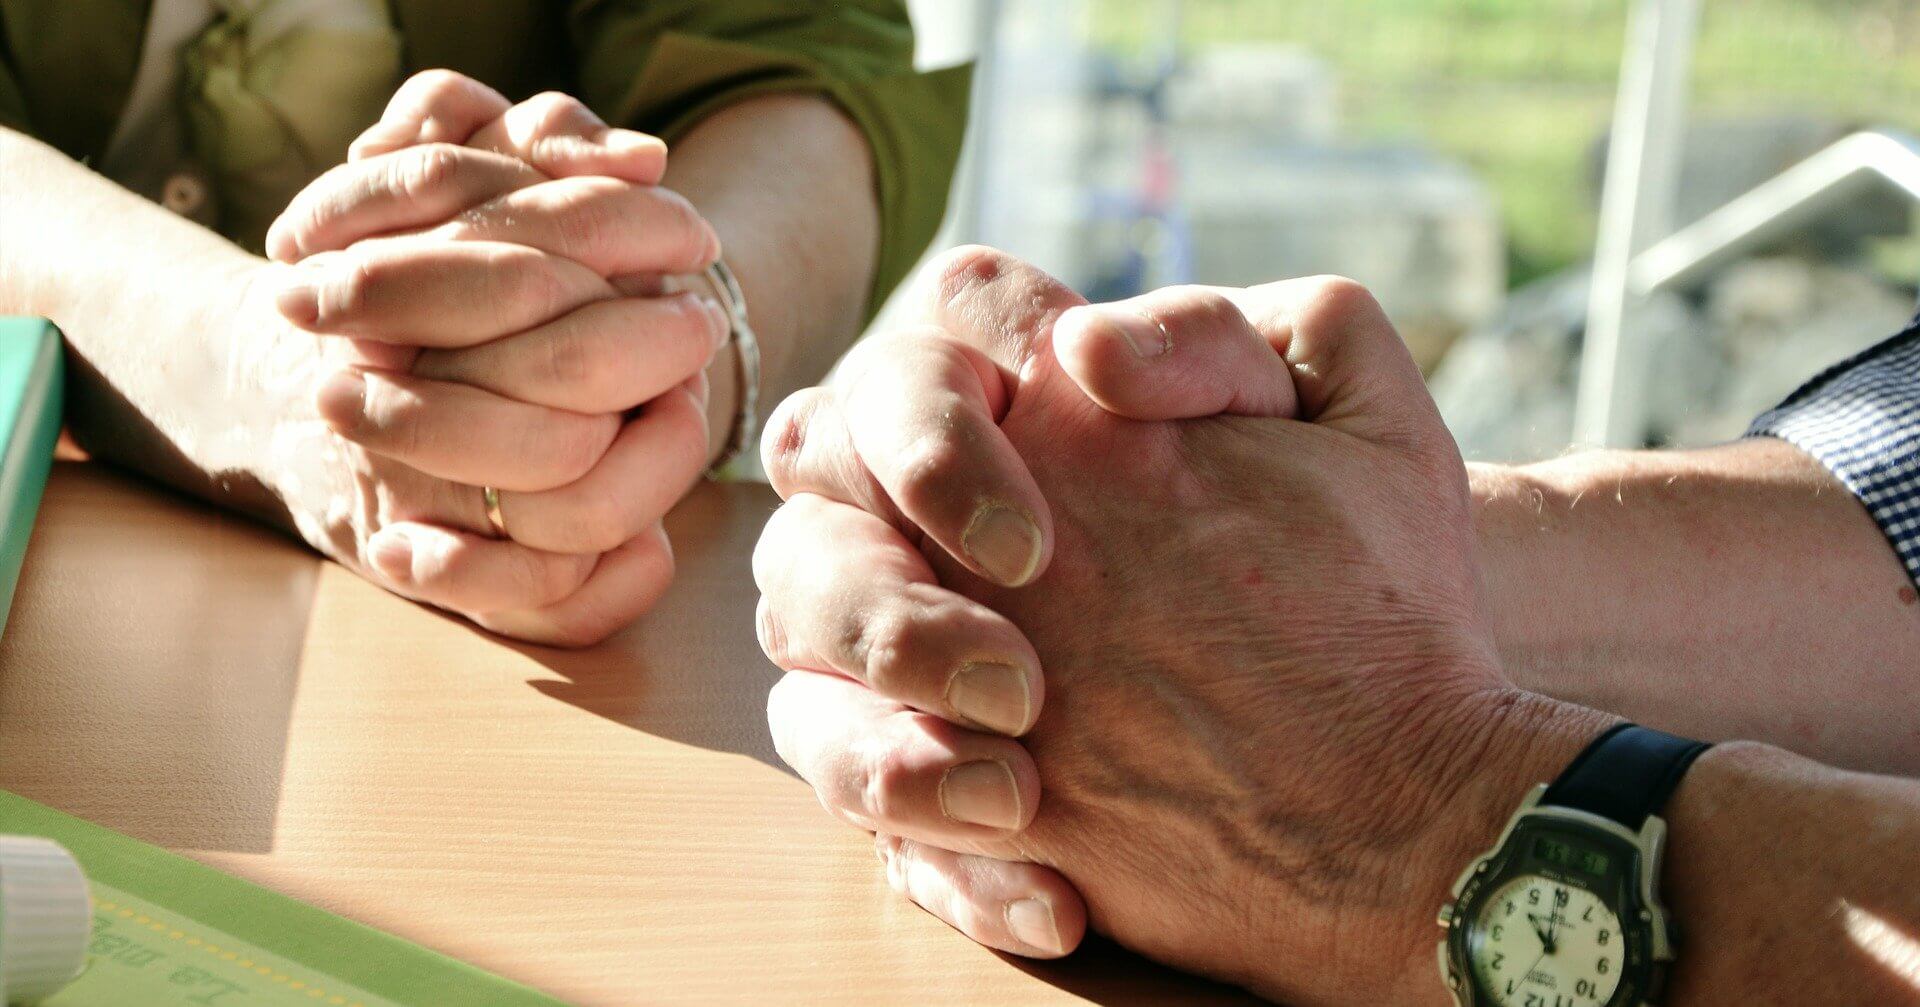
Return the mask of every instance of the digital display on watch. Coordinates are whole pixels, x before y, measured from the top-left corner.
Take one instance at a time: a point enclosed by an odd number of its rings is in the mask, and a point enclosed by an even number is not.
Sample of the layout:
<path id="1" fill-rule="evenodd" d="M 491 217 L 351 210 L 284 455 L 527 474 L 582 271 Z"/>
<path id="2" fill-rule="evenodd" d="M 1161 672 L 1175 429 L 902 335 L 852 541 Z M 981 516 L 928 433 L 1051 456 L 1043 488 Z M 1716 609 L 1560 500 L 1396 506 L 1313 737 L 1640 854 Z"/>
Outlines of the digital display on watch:
<path id="1" fill-rule="evenodd" d="M 1610 865 L 1610 858 L 1602 853 L 1565 843 L 1543 836 L 1535 839 L 1532 854 L 1538 860 L 1591 876 L 1600 876 L 1606 873 Z"/>

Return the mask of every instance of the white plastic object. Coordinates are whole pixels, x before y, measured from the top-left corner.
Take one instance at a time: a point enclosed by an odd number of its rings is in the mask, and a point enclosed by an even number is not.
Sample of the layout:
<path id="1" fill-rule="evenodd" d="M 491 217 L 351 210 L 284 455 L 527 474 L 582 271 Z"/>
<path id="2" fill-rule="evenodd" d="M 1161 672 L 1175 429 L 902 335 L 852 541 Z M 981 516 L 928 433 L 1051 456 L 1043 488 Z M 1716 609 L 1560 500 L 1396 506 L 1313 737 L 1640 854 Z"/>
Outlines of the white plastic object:
<path id="1" fill-rule="evenodd" d="M 78 976 L 86 961 L 91 905 L 87 881 L 77 862 L 65 848 L 48 839 L 23 836 L 0 836 L 0 1004 L 33 1003 L 58 991 Z"/>

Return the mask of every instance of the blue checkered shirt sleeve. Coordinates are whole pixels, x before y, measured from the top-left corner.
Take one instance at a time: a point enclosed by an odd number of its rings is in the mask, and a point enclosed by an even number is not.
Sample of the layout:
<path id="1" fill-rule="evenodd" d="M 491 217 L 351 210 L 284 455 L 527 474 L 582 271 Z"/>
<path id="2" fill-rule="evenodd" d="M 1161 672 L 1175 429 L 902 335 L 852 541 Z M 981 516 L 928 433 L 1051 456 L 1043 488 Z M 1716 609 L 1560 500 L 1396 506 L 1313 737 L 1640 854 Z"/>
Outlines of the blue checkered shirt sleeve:
<path id="1" fill-rule="evenodd" d="M 1822 373 L 1751 425 L 1748 436 L 1772 436 L 1794 444 L 1823 463 L 1863 503 L 1886 536 L 1916 584 L 1920 586 L 1920 316 L 1904 332 Z"/>

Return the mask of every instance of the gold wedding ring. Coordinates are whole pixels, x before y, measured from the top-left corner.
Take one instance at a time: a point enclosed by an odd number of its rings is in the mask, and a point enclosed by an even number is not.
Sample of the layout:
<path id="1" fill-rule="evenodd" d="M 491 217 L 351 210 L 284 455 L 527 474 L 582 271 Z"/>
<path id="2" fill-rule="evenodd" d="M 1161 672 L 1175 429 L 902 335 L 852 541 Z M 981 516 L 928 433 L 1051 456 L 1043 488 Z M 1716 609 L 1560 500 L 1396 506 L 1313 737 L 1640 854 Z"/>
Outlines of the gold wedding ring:
<path id="1" fill-rule="evenodd" d="M 496 537 L 500 539 L 510 539 L 503 517 L 499 491 L 491 486 L 483 486 L 483 498 L 487 519 Z"/>

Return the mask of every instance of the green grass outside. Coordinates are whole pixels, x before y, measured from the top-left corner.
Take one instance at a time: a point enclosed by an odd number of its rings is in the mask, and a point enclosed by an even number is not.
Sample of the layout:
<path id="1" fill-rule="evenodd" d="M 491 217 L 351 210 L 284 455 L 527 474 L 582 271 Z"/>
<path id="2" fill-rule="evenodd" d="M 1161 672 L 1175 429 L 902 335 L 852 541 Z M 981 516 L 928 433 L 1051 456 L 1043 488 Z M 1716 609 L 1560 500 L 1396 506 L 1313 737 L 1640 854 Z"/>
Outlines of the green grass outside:
<path id="1" fill-rule="evenodd" d="M 1180 40 L 1185 49 L 1226 42 L 1288 42 L 1306 47 L 1338 70 L 1343 132 L 1356 139 L 1418 139 L 1471 165 L 1496 192 L 1505 217 L 1515 286 L 1578 261 L 1590 254 L 1594 226 L 1588 150 L 1610 119 L 1628 0 L 1186 0 Z M 1885 124 L 1920 131 L 1920 5 L 1906 0 L 1706 0 L 1693 80 L 1693 108 L 1697 114 L 1806 113 L 1858 124 Z M 1161 5 L 1153 0 L 1089 0 L 1088 29 L 1096 45 L 1118 52 L 1138 52 L 1162 31 Z M 1904 274 L 1920 266 L 1920 257 L 1910 243 L 1883 256 L 1883 264 Z"/>

